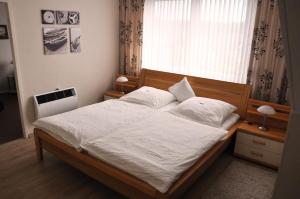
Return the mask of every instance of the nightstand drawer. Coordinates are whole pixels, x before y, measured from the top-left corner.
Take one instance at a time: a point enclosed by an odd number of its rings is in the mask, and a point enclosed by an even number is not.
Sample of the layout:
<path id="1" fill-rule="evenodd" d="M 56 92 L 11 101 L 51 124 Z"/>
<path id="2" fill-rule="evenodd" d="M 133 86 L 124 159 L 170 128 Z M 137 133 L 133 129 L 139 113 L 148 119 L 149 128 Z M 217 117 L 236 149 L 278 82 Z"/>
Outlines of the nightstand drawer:
<path id="1" fill-rule="evenodd" d="M 268 139 L 253 135 L 245 133 L 239 131 L 237 134 L 236 144 L 237 143 L 242 145 L 244 144 L 252 147 L 258 150 L 262 150 L 277 154 L 280 156 L 281 156 L 283 149 L 283 143 L 282 143 Z"/>
<path id="2" fill-rule="evenodd" d="M 268 151 L 262 150 L 258 150 L 260 149 L 244 144 L 240 143 L 236 143 L 235 150 L 235 154 L 240 155 L 244 157 L 249 158 L 253 160 L 257 160 L 257 161 L 278 167 L 279 167 L 281 159 L 281 155 L 277 154 Z"/>

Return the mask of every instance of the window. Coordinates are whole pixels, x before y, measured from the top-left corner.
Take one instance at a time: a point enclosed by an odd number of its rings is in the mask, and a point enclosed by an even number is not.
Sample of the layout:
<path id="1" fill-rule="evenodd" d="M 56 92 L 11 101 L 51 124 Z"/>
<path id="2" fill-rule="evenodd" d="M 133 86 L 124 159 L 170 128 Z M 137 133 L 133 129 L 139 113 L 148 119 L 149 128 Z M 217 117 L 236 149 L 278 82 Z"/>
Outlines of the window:
<path id="1" fill-rule="evenodd" d="M 249 64 L 251 47 L 255 18 L 257 4 L 257 0 L 146 0 L 144 14 L 143 56 L 142 63 L 142 67 L 151 69 L 184 74 L 240 83 L 245 83 L 247 78 L 247 71 Z"/>

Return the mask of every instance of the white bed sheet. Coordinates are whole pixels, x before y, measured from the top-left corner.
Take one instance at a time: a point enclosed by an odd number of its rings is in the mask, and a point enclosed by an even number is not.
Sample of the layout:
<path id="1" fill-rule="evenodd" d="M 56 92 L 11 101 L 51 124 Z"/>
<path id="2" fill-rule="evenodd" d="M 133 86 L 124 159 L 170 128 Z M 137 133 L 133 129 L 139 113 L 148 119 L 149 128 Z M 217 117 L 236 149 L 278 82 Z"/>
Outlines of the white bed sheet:
<path id="1" fill-rule="evenodd" d="M 106 135 L 114 131 L 118 128 L 121 128 L 130 124 L 136 121 L 140 121 L 146 118 L 155 112 L 155 110 L 147 106 L 116 100 L 108 100 L 103 102 L 84 107 L 68 112 L 49 117 L 39 119 L 33 124 L 37 127 L 44 130 L 57 139 L 79 150 L 81 145 L 89 141 Z"/>
<path id="2" fill-rule="evenodd" d="M 167 112 L 158 112 L 146 119 L 125 127 L 117 129 L 116 131 L 101 138 L 93 141 L 81 146 L 90 154 L 122 170 L 127 172 L 148 183 L 161 192 L 165 193 L 175 180 L 199 158 L 226 135 L 227 131 L 222 129 L 216 128 L 201 124 L 196 122 L 181 118 Z"/>

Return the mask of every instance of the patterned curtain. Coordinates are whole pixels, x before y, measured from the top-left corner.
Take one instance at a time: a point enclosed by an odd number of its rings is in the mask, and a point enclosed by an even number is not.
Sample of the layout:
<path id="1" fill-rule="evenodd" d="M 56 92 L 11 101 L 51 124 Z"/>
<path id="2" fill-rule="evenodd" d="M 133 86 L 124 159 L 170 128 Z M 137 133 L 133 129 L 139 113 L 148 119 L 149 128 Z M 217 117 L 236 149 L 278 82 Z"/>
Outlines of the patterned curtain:
<path id="1" fill-rule="evenodd" d="M 278 0 L 259 0 L 253 39 L 251 61 L 248 73 L 247 82 L 252 85 L 252 97 L 259 100 L 275 102 L 281 104 L 287 104 L 287 97 L 288 83 L 285 62 L 285 51 L 283 43 L 282 33 L 280 27 L 279 15 Z"/>
<path id="2" fill-rule="evenodd" d="M 124 74 L 137 76 L 140 73 L 142 61 L 142 46 L 143 24 L 144 0 L 119 0 L 120 8 L 119 6 L 120 14 L 120 72 Z"/>

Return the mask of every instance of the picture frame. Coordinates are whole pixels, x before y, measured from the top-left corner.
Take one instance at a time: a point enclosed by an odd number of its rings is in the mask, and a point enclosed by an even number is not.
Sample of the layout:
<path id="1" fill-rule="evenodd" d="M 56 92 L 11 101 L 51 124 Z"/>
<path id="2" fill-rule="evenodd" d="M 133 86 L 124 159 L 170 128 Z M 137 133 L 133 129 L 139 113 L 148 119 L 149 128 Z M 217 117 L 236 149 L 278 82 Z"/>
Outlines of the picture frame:
<path id="1" fill-rule="evenodd" d="M 80 53 L 81 51 L 81 45 L 80 41 L 81 37 L 81 32 L 80 28 L 76 28 L 78 27 L 74 28 L 70 28 L 69 30 L 70 36 L 70 52 L 73 53 Z"/>
<path id="2" fill-rule="evenodd" d="M 68 18 L 69 16 L 69 24 L 72 25 L 79 25 L 80 23 L 80 12 L 78 11 L 69 11 L 68 15 L 69 14 Z"/>
<path id="3" fill-rule="evenodd" d="M 47 25 L 51 24 L 50 25 L 56 24 L 56 12 L 53 10 L 41 10 L 41 16 L 42 24 L 49 24 Z"/>
<path id="4" fill-rule="evenodd" d="M 69 24 L 69 12 L 67 11 L 55 11 L 56 13 L 56 23 L 59 25 L 65 25 Z"/>
<path id="5" fill-rule="evenodd" d="M 60 54 L 64 54 L 68 52 L 68 30 L 67 28 L 51 27 L 46 27 L 48 28 L 43 28 L 43 39 L 44 53 L 45 55 Z"/>

